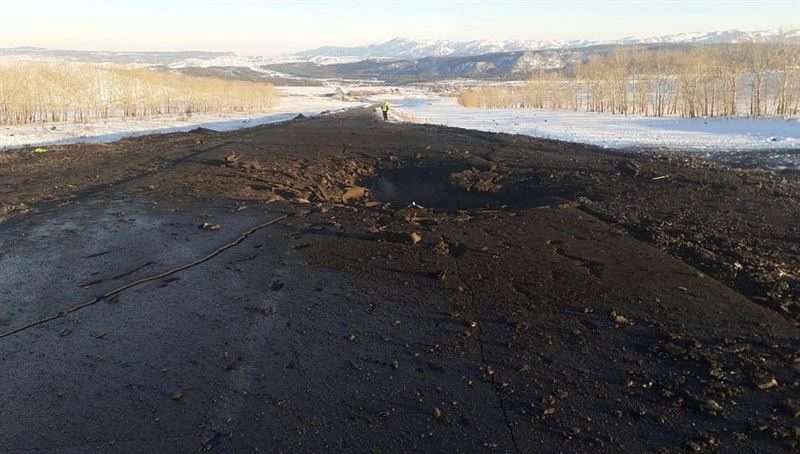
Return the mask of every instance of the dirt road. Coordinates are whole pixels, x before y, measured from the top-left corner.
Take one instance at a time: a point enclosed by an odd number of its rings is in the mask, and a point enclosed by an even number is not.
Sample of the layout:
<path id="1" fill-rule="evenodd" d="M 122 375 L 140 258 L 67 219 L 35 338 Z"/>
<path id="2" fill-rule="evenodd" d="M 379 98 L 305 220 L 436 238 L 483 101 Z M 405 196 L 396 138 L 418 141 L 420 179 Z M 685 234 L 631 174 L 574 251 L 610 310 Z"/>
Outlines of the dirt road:
<path id="1" fill-rule="evenodd" d="M 800 441 L 800 239 L 800 184 L 796 177 L 727 169 L 695 159 L 628 155 L 572 144 L 433 126 L 385 124 L 365 110 L 220 134 L 207 131 L 126 140 L 106 145 L 76 145 L 0 156 L 0 428 L 0 452 L 277 452 L 346 451 L 569 452 L 792 451 Z"/>

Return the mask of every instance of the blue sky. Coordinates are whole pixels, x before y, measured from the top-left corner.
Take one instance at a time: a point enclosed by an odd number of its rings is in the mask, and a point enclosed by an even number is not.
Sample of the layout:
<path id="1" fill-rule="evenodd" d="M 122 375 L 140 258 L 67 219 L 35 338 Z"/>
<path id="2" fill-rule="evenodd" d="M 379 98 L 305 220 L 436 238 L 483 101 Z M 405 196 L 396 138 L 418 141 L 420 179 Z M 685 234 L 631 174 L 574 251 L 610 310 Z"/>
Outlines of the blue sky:
<path id="1" fill-rule="evenodd" d="M 274 54 L 327 45 L 350 45 L 371 43 L 398 37 L 466 40 L 477 39 L 609 39 L 630 36 L 651 36 L 684 32 L 736 29 L 751 30 L 778 28 L 800 28 L 800 0 L 752 1 L 686 1 L 682 0 L 594 1 L 587 0 L 547 1 L 333 1 L 311 0 L 305 1 L 113 0 L 100 1 L 84 0 L 1 0 L 0 5 L 0 47 L 31 46 L 72 49 L 112 50 L 230 50 L 250 54 Z"/>

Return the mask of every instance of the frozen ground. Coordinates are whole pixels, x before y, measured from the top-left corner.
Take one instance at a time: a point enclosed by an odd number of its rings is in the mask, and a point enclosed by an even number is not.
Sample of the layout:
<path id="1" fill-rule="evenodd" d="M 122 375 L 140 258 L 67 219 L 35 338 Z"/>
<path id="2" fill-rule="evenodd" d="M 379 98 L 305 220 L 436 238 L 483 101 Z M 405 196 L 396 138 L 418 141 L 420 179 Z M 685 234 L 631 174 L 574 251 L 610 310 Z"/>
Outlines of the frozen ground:
<path id="1" fill-rule="evenodd" d="M 347 95 L 343 101 L 336 87 L 282 87 L 285 95 L 276 109 L 266 112 L 203 114 L 137 119 L 115 119 L 87 124 L 65 123 L 0 127 L 0 150 L 22 147 L 83 142 L 109 142 L 130 136 L 185 131 L 200 127 L 223 131 L 289 120 L 299 113 L 309 116 L 325 111 L 332 111 L 378 103 L 387 100 L 393 105 L 391 113 L 394 120 L 430 123 L 496 132 L 514 133 L 591 144 L 605 147 L 654 151 L 665 150 L 703 155 L 715 160 L 738 166 L 800 169 L 800 120 L 735 118 L 693 119 L 661 118 L 613 115 L 604 113 L 526 109 L 473 109 L 459 106 L 454 98 L 432 96 L 424 88 L 400 87 L 341 87 Z"/>
<path id="2" fill-rule="evenodd" d="M 129 137 L 152 134 L 160 134 L 186 131 L 200 127 L 221 131 L 226 131 L 289 120 L 301 112 L 308 117 L 324 111 L 332 111 L 365 105 L 359 102 L 343 101 L 334 97 L 335 87 L 280 87 L 285 95 L 275 109 L 263 112 L 211 113 L 187 115 L 173 115 L 143 118 L 117 118 L 87 123 L 75 123 L 71 122 L 6 126 L 0 126 L 0 151 L 27 146 L 39 146 L 74 143 L 105 143 Z"/>
<path id="3" fill-rule="evenodd" d="M 800 120 L 736 118 L 692 119 L 658 118 L 563 110 L 559 111 L 528 109 L 479 109 L 462 107 L 452 98 L 419 97 L 415 98 L 399 98 L 391 101 L 398 119 L 489 131 L 522 134 L 545 138 L 592 144 L 605 147 L 645 150 L 667 150 L 701 154 L 722 161 L 750 165 L 759 163 L 774 168 L 789 167 L 800 168 Z"/>

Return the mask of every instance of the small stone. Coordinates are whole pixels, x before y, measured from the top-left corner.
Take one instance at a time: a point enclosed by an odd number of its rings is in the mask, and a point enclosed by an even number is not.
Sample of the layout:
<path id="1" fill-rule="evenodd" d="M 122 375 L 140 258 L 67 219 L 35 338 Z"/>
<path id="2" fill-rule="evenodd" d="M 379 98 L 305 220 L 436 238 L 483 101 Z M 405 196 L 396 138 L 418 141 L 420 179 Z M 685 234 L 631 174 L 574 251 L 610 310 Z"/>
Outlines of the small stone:
<path id="1" fill-rule="evenodd" d="M 358 186 L 353 186 L 346 189 L 346 190 L 342 195 L 342 200 L 346 203 L 351 200 L 360 199 L 366 197 L 368 191 L 366 188 Z"/>
<path id="2" fill-rule="evenodd" d="M 713 399 L 709 399 L 706 403 L 706 409 L 710 412 L 715 413 L 719 413 L 723 411 L 723 407 Z"/>
<path id="3" fill-rule="evenodd" d="M 177 390 L 171 394 L 170 398 L 174 401 L 180 400 L 183 396 L 183 391 L 179 390 Z"/>
<path id="4" fill-rule="evenodd" d="M 217 231 L 221 230 L 221 225 L 217 224 L 205 222 L 201 224 L 200 228 L 207 231 Z"/>
<path id="5" fill-rule="evenodd" d="M 756 382 L 759 389 L 764 390 L 765 390 L 778 386 L 778 384 L 777 380 L 773 377 L 766 377 Z"/>
<path id="6" fill-rule="evenodd" d="M 410 235 L 410 239 L 412 243 L 412 244 L 416 245 L 417 244 L 422 240 L 422 236 L 417 232 L 412 232 Z"/>
<path id="7" fill-rule="evenodd" d="M 612 312 L 612 316 L 615 322 L 618 326 L 619 327 L 627 325 L 630 323 L 628 319 L 622 315 L 615 312 Z"/>
<path id="8" fill-rule="evenodd" d="M 442 410 L 437 407 L 435 407 L 433 412 L 433 416 L 437 419 L 438 419 L 442 418 L 443 414 Z"/>

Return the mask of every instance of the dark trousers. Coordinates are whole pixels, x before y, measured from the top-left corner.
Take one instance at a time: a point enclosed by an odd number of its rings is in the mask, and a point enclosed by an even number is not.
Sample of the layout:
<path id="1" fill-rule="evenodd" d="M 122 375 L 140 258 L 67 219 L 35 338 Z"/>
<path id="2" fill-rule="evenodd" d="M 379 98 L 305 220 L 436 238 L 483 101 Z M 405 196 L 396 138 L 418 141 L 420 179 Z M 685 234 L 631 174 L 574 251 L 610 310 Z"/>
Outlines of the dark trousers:
<path id="1" fill-rule="evenodd" d="M 382 114 L 383 112 L 383 117 L 385 121 L 388 120 L 388 111 L 383 111 Z"/>

